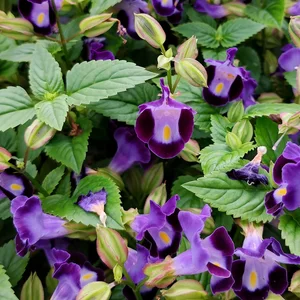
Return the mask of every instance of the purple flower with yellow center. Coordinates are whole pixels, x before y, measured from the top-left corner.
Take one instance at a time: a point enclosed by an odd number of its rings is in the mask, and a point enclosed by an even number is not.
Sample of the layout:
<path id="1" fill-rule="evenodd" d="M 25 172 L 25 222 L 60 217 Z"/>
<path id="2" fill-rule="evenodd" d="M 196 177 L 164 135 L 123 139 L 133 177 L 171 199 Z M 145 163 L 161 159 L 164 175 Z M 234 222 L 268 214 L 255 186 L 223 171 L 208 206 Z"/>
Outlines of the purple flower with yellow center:
<path id="1" fill-rule="evenodd" d="M 213 18 L 216 19 L 224 17 L 228 15 L 229 13 L 228 11 L 223 5 L 219 4 L 211 4 L 209 1 L 205 0 L 196 0 L 194 7 L 198 12 L 207 14 Z"/>
<path id="2" fill-rule="evenodd" d="M 160 206 L 153 201 L 150 201 L 150 213 L 136 216 L 130 227 L 137 233 L 136 238 L 140 242 L 144 237 L 150 244 L 150 252 L 152 256 L 157 257 L 164 258 L 165 256 L 173 254 L 177 252 L 181 239 L 181 227 L 178 221 L 178 213 L 179 211 L 176 207 L 176 202 L 180 199 L 178 195 L 175 195 L 168 200 L 163 206 Z"/>
<path id="3" fill-rule="evenodd" d="M 280 243 L 273 238 L 266 239 L 262 240 L 262 229 L 255 229 L 252 225 L 248 225 L 248 229 L 246 231 L 246 236 L 242 248 L 237 248 L 234 254 L 240 257 L 240 259 L 233 262 L 232 269 L 232 274 L 235 282 L 232 288 L 238 297 L 243 300 L 262 299 L 267 299 L 269 291 L 273 292 L 275 294 L 282 294 L 286 289 L 288 285 L 287 274 L 286 270 L 277 263 L 292 264 L 300 264 L 300 257 L 290 254 L 283 253 Z"/>
<path id="4" fill-rule="evenodd" d="M 265 198 L 265 205 L 268 213 L 275 216 L 279 214 L 284 207 L 289 210 L 294 210 L 300 207 L 300 189 L 298 179 L 300 175 L 300 148 L 298 145 L 288 142 L 281 156 L 279 156 L 274 165 L 273 172 L 273 178 L 275 182 L 279 187 L 275 190 L 268 193 Z"/>
<path id="5" fill-rule="evenodd" d="M 35 32 L 40 34 L 47 35 L 51 34 L 54 26 L 56 23 L 56 19 L 51 0 L 19 0 L 19 10 L 22 17 L 31 22 L 34 27 Z M 61 8 L 62 0 L 54 0 L 55 5 L 57 10 Z"/>
<path id="6" fill-rule="evenodd" d="M 252 161 L 248 163 L 243 167 L 239 169 L 233 169 L 230 171 L 226 173 L 229 178 L 233 180 L 239 180 L 246 181 L 249 185 L 253 185 L 256 186 L 260 184 L 268 185 L 268 179 L 265 175 L 261 174 L 259 174 L 259 170 L 261 163 L 262 156 L 266 153 L 266 147 L 262 146 L 261 146 L 257 148 L 257 154 Z"/>
<path id="7" fill-rule="evenodd" d="M 114 137 L 117 143 L 118 147 L 116 152 L 108 167 L 116 173 L 121 174 L 130 168 L 136 163 L 141 163 L 145 164 L 150 162 L 151 154 L 149 150 L 146 146 L 145 143 L 140 140 L 137 136 L 133 128 L 126 127 L 122 127 L 115 130 Z"/>
<path id="8" fill-rule="evenodd" d="M 243 67 L 234 67 L 233 61 L 238 48 L 231 48 L 227 50 L 227 59 L 224 61 L 219 61 L 211 59 L 204 60 L 210 65 L 206 69 L 208 77 L 207 82 L 208 87 L 203 89 L 203 98 L 210 104 L 216 106 L 221 106 L 225 105 L 229 102 L 241 98 L 243 101 L 245 107 L 255 104 L 255 102 L 252 95 L 257 85 L 256 81 L 251 77 L 250 72 L 246 71 Z"/>
<path id="9" fill-rule="evenodd" d="M 293 47 L 291 44 L 289 44 L 282 48 L 283 52 L 280 56 L 278 60 L 278 63 L 282 70 L 283 70 L 286 72 L 290 72 L 296 70 L 300 65 L 300 49 L 298 48 Z"/>
<path id="10" fill-rule="evenodd" d="M 87 52 L 88 60 L 114 60 L 115 58 L 114 54 L 110 51 L 106 50 L 104 50 L 105 46 L 105 40 L 107 40 L 103 37 L 101 37 L 99 38 L 86 39 L 85 41 L 85 45 L 87 49 Z"/>
<path id="11" fill-rule="evenodd" d="M 168 18 L 170 22 L 175 23 L 175 24 L 180 22 L 182 16 L 183 8 L 183 1 L 181 0 L 152 0 L 152 4 L 156 12 L 160 15 Z"/>
<path id="12" fill-rule="evenodd" d="M 170 96 L 170 91 L 168 87 L 164 85 L 163 79 L 160 80 L 162 91 L 162 97 L 158 100 L 146 103 L 139 106 L 139 115 L 136 121 L 135 131 L 139 139 L 148 144 L 151 151 L 158 156 L 165 159 L 172 158 L 179 154 L 191 137 L 194 126 L 194 115 L 196 112 L 190 107 L 174 100 Z"/>

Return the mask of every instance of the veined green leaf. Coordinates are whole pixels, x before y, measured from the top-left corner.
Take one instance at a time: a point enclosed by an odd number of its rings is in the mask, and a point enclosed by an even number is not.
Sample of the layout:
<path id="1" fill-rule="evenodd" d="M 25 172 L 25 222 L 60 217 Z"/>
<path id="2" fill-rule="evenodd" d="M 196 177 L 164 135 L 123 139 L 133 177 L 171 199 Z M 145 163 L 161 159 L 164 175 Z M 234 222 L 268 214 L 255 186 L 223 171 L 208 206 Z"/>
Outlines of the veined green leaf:
<path id="1" fill-rule="evenodd" d="M 261 103 L 263 104 L 258 104 L 248 107 L 245 113 L 244 117 L 253 117 L 268 116 L 272 114 L 289 113 L 295 113 L 299 111 L 300 111 L 300 105 L 298 104 L 290 103 L 292 104 L 280 103 Z"/>
<path id="2" fill-rule="evenodd" d="M 9 281 L 9 277 L 7 275 L 3 266 L 1 264 L 0 266 L 0 299 L 7 300 L 18 300 L 18 299 L 14 293 L 14 292 Z"/>
<path id="3" fill-rule="evenodd" d="M 120 2 L 122 1 L 120 0 L 92 0 L 91 8 L 90 11 L 91 15 L 94 15 L 99 14 L 105 11 L 109 8 L 115 5 Z"/>
<path id="4" fill-rule="evenodd" d="M 50 172 L 45 178 L 42 184 L 42 186 L 50 195 L 54 190 L 57 185 L 58 185 L 64 174 L 65 168 L 64 166 L 59 166 Z"/>
<path id="5" fill-rule="evenodd" d="M 16 133 L 14 129 L 9 129 L 4 132 L 0 132 L 0 147 L 2 147 L 6 149 L 10 152 L 15 152 L 17 147 L 16 138 Z"/>
<path id="6" fill-rule="evenodd" d="M 9 218 L 11 215 L 10 209 L 11 203 L 9 199 L 8 198 L 4 198 L 0 200 L 0 218 L 1 220 L 5 220 Z"/>
<path id="7" fill-rule="evenodd" d="M 295 71 L 285 72 L 284 71 L 284 76 L 286 80 L 293 88 L 297 88 L 296 75 L 296 69 Z"/>
<path id="8" fill-rule="evenodd" d="M 215 144 L 225 144 L 225 137 L 228 131 L 227 129 L 231 126 L 231 124 L 227 118 L 220 115 L 212 115 L 211 118 L 211 135 L 212 139 Z"/>
<path id="9" fill-rule="evenodd" d="M 223 48 L 211 49 L 205 49 L 203 48 L 201 49 L 202 53 L 204 59 L 211 59 L 223 61 L 226 60 L 226 55 L 227 57 L 226 51 L 227 50 Z"/>
<path id="10" fill-rule="evenodd" d="M 16 73 L 18 66 L 18 64 L 12 62 L 4 61 L 3 56 L 4 53 L 7 52 L 12 51 L 16 46 L 16 41 L 10 38 L 0 35 L 0 59 L 1 57 L 0 64 L 0 77 L 7 77 L 12 75 Z"/>

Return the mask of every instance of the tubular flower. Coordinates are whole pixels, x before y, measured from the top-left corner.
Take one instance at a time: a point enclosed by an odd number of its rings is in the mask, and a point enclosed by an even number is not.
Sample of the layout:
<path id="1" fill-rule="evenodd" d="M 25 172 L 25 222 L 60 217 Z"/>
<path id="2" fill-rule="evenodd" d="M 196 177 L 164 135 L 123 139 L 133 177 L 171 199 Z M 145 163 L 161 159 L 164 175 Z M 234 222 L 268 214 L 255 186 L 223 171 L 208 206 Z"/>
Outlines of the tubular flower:
<path id="1" fill-rule="evenodd" d="M 87 39 L 86 38 L 85 43 L 87 50 L 88 61 L 89 60 L 114 60 L 115 58 L 114 54 L 110 51 L 106 50 L 104 50 L 105 46 L 105 38 L 101 37 L 102 38 L 95 38 Z"/>
<path id="2" fill-rule="evenodd" d="M 228 15 L 229 13 L 225 7 L 223 5 L 219 4 L 220 5 L 214 4 L 210 4 L 209 1 L 203 0 L 196 0 L 194 7 L 198 12 L 207 14 L 213 18 L 216 19 L 224 17 Z"/>
<path id="3" fill-rule="evenodd" d="M 227 59 L 224 61 L 219 61 L 211 59 L 204 60 L 210 65 L 206 68 L 208 77 L 207 83 L 208 87 L 203 89 L 203 98 L 210 104 L 216 106 L 222 106 L 227 104 L 229 102 L 241 98 L 245 107 L 255 104 L 255 102 L 252 95 L 257 85 L 256 81 L 251 77 L 250 72 L 246 71 L 243 67 L 234 67 L 233 61 L 238 48 L 231 48 L 227 50 Z"/>
<path id="4" fill-rule="evenodd" d="M 168 87 L 164 85 L 163 79 L 161 79 L 162 97 L 158 100 L 140 105 L 139 108 L 139 115 L 136 122 L 135 130 L 139 139 L 148 144 L 151 151 L 158 156 L 165 159 L 174 157 L 179 154 L 189 140 L 192 134 L 194 125 L 194 115 L 196 112 L 190 107 L 174 100 L 170 96 L 170 91 Z"/>
<path id="5" fill-rule="evenodd" d="M 48 35 L 52 33 L 54 25 L 56 24 L 56 19 L 51 0 L 19 0 L 19 10 L 21 15 L 27 20 L 31 22 L 34 27 L 34 31 L 39 34 Z M 57 10 L 61 8 L 62 4 L 62 0 L 54 0 L 55 5 Z"/>

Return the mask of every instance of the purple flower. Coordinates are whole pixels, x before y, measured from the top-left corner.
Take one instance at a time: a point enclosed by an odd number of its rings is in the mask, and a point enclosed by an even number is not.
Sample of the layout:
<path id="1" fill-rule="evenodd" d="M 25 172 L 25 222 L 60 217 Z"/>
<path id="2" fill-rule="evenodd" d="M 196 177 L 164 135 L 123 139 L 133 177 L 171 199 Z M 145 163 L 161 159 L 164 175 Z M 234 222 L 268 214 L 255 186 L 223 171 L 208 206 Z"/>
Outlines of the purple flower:
<path id="1" fill-rule="evenodd" d="M 118 147 L 117 151 L 114 156 L 108 167 L 116 173 L 121 174 L 127 170 L 131 167 L 136 163 L 148 163 L 151 158 L 151 154 L 149 150 L 146 146 L 137 136 L 133 128 L 126 127 L 122 127 L 115 130 L 114 137 L 117 142 Z"/>
<path id="2" fill-rule="evenodd" d="M 174 157 L 179 154 L 189 140 L 192 134 L 194 125 L 194 115 L 196 112 L 190 107 L 174 100 L 170 96 L 170 91 L 168 87 L 164 85 L 163 79 L 160 80 L 162 91 L 162 97 L 158 100 L 146 103 L 139 106 L 139 115 L 136 122 L 135 130 L 139 139 L 148 144 L 151 151 L 158 156 L 165 159 Z"/>
<path id="3" fill-rule="evenodd" d="M 135 30 L 134 21 L 134 13 L 144 13 L 148 14 L 149 12 L 148 6 L 146 1 L 141 0 L 123 0 L 118 4 L 114 6 L 114 9 L 118 12 L 117 17 L 121 22 L 124 27 L 126 28 L 127 32 L 132 38 L 139 39 L 139 38 Z"/>
<path id="4" fill-rule="evenodd" d="M 157 204 L 153 201 L 150 201 L 150 213 L 136 216 L 130 227 L 137 233 L 136 240 L 141 241 L 144 237 L 150 244 L 150 252 L 152 256 L 163 258 L 177 252 L 181 238 L 181 227 L 178 221 L 178 214 L 179 210 L 176 207 L 176 202 L 180 199 L 178 195 L 175 195 L 168 200 L 162 207 Z"/>
<path id="5" fill-rule="evenodd" d="M 255 104 L 255 102 L 252 95 L 257 85 L 256 81 L 251 77 L 250 72 L 246 71 L 243 67 L 234 67 L 233 61 L 238 48 L 231 48 L 227 50 L 227 59 L 224 61 L 219 61 L 210 59 L 204 60 L 210 65 L 206 68 L 208 77 L 207 83 L 208 87 L 203 89 L 203 98 L 210 104 L 216 106 L 221 106 L 225 105 L 229 102 L 240 98 L 242 99 L 245 107 Z"/>
<path id="6" fill-rule="evenodd" d="M 233 180 L 241 180 L 246 181 L 249 185 L 253 185 L 256 186 L 260 184 L 268 185 L 268 179 L 265 175 L 261 174 L 259 174 L 259 169 L 261 162 L 262 157 L 266 152 L 266 148 L 264 147 L 258 147 L 257 151 L 258 152 L 257 154 L 252 161 L 248 163 L 243 167 L 240 169 L 233 169 L 230 171 L 226 173 L 229 178 Z"/>
<path id="7" fill-rule="evenodd" d="M 53 28 L 56 23 L 56 19 L 52 5 L 51 0 L 19 0 L 19 10 L 22 17 L 31 22 L 34 27 L 35 32 L 40 34 L 47 35 L 51 34 Z M 54 0 L 57 10 L 61 8 L 62 0 Z"/>
<path id="8" fill-rule="evenodd" d="M 289 44 L 282 48 L 283 52 L 284 51 L 281 55 L 278 60 L 279 66 L 286 72 L 290 72 L 296 70 L 296 69 L 300 64 L 300 50 L 299 48 L 295 48 L 291 45 Z"/>
<path id="9" fill-rule="evenodd" d="M 99 38 L 87 39 L 85 41 L 86 49 L 87 47 L 88 60 L 114 60 L 115 58 L 114 54 L 110 51 L 106 50 L 104 50 L 105 44 L 105 38 L 103 37 Z"/>
<path id="10" fill-rule="evenodd" d="M 248 226 L 250 230 L 247 230 L 245 239 L 242 248 L 237 248 L 234 254 L 240 257 L 240 259 L 233 262 L 232 273 L 235 282 L 232 288 L 238 297 L 242 299 L 267 299 L 269 291 L 271 291 L 276 294 L 282 294 L 288 286 L 287 271 L 277 263 L 294 264 L 300 264 L 300 257 L 291 254 L 287 254 L 283 252 L 279 242 L 272 238 L 263 240 L 259 231 L 252 226 Z"/>
<path id="11" fill-rule="evenodd" d="M 160 15 L 166 17 L 168 17 L 169 21 L 176 24 L 180 22 L 182 16 L 183 8 L 183 1 L 181 0 L 152 0 L 152 4 L 156 12 Z"/>
<path id="12" fill-rule="evenodd" d="M 211 16 L 212 18 L 216 19 L 221 18 L 228 15 L 229 13 L 225 7 L 223 5 L 219 4 L 220 5 L 215 4 L 211 4 L 206 0 L 196 0 L 194 7 L 198 12 L 207 14 Z"/>
<path id="13" fill-rule="evenodd" d="M 13 222 L 18 234 L 17 233 L 16 240 L 16 248 L 17 252 L 20 256 L 24 256 L 27 252 L 29 248 L 35 245 L 38 241 L 43 240 L 51 239 L 64 236 L 70 233 L 64 226 L 67 222 L 62 219 L 48 214 L 43 213 L 40 200 L 37 196 L 33 196 L 29 198 L 25 196 L 18 196 L 12 201 L 11 206 L 11 212 L 13 216 Z"/>
<path id="14" fill-rule="evenodd" d="M 265 205 L 268 213 L 275 216 L 279 214 L 284 207 L 290 210 L 294 210 L 300 207 L 300 189 L 298 179 L 300 175 L 300 148 L 298 145 L 288 142 L 285 149 L 275 162 L 273 170 L 273 178 L 275 182 L 279 187 L 275 190 L 268 193 L 265 198 Z"/>
<path id="15" fill-rule="evenodd" d="M 290 14 L 292 16 L 296 16 L 300 15 L 300 1 L 297 1 L 296 3 L 291 6 L 287 9 L 288 14 Z"/>

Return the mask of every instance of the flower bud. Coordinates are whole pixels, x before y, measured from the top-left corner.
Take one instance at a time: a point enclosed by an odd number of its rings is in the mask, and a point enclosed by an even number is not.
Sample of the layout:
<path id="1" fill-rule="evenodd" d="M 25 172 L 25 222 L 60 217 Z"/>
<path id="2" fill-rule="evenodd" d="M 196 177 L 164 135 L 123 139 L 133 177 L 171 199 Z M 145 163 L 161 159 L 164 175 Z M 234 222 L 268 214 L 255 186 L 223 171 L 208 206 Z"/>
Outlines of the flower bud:
<path id="1" fill-rule="evenodd" d="M 123 272 L 123 268 L 119 265 L 117 263 L 113 269 L 114 279 L 117 283 L 120 283 L 122 280 Z"/>
<path id="2" fill-rule="evenodd" d="M 236 134 L 232 132 L 228 132 L 226 135 L 225 139 L 226 143 L 232 150 L 236 150 L 240 148 L 242 145 L 242 143 L 240 139 Z"/>
<path id="3" fill-rule="evenodd" d="M 103 227 L 98 224 L 96 229 L 97 235 L 97 252 L 102 261 L 112 270 L 116 264 L 123 266 L 127 259 L 128 253 L 128 248 L 125 241 L 118 232 L 112 229 L 105 227 Z"/>
<path id="4" fill-rule="evenodd" d="M 144 214 L 148 214 L 150 211 L 150 199 L 161 206 L 166 202 L 167 198 L 166 184 L 164 183 L 163 183 L 152 191 L 147 198 L 145 202 L 144 209 Z"/>
<path id="5" fill-rule="evenodd" d="M 266 74 L 271 74 L 275 72 L 278 66 L 278 63 L 277 58 L 270 50 L 266 50 L 264 57 L 264 70 Z"/>
<path id="6" fill-rule="evenodd" d="M 121 190 L 125 189 L 124 188 L 124 183 L 120 175 L 109 168 L 100 168 L 98 169 L 97 170 L 97 175 L 100 175 L 108 178 L 113 180 L 119 188 Z"/>
<path id="7" fill-rule="evenodd" d="M 125 228 L 126 231 L 131 234 L 132 233 L 133 235 L 133 230 L 131 228 L 131 224 L 134 220 L 135 218 L 138 214 L 138 210 L 133 208 L 128 209 L 130 210 L 125 210 L 122 208 L 121 207 L 122 217 L 122 223 Z"/>
<path id="8" fill-rule="evenodd" d="M 164 43 L 166 39 L 166 35 L 163 29 L 159 23 L 159 22 L 149 15 L 147 14 L 136 14 L 135 12 L 135 28 L 136 32 L 140 38 L 148 42 L 152 47 L 157 48 L 161 48 Z"/>
<path id="9" fill-rule="evenodd" d="M 283 101 L 283 100 L 280 96 L 275 93 L 262 93 L 257 100 L 260 103 L 282 103 Z"/>
<path id="10" fill-rule="evenodd" d="M 194 59 L 190 58 L 185 58 L 175 63 L 175 70 L 177 74 L 181 76 L 185 79 L 192 85 L 198 87 L 207 87 L 207 73 L 205 69 L 202 64 Z"/>
<path id="11" fill-rule="evenodd" d="M 250 142 L 253 136 L 253 127 L 251 123 L 248 119 L 244 119 L 239 122 L 235 124 L 232 130 L 233 133 L 240 139 L 242 143 Z"/>
<path id="12" fill-rule="evenodd" d="M 187 279 L 178 281 L 174 284 L 173 284 L 171 288 L 167 290 L 162 290 L 161 292 L 163 296 L 166 300 L 174 300 L 191 299 L 189 300 L 196 299 L 201 299 L 206 297 L 207 293 L 203 288 L 203 287 L 200 282 L 190 279 Z"/>
<path id="13" fill-rule="evenodd" d="M 297 133 L 300 129 L 300 112 L 298 112 L 294 114 L 288 113 L 282 113 L 281 112 L 280 117 L 282 121 L 282 124 L 279 124 L 279 133 L 289 134 L 293 134 Z"/>
<path id="14" fill-rule="evenodd" d="M 143 189 L 144 194 L 148 194 L 157 187 L 162 184 L 163 179 L 164 175 L 163 163 L 159 163 L 150 167 L 145 173 L 142 179 L 142 181 L 141 185 Z"/>
<path id="15" fill-rule="evenodd" d="M 44 293 L 43 286 L 39 278 L 35 272 L 34 274 L 30 274 L 29 278 L 27 280 L 24 284 L 21 291 L 20 300 L 37 299 L 44 299 Z"/>
<path id="16" fill-rule="evenodd" d="M 195 140 L 190 139 L 185 145 L 184 149 L 179 153 L 179 156 L 184 160 L 188 162 L 198 162 L 198 158 L 200 154 L 200 148 L 198 142 Z"/>
<path id="17" fill-rule="evenodd" d="M 157 68 L 160 69 L 170 70 L 171 65 L 170 63 L 173 59 L 174 58 L 173 55 L 172 50 L 171 48 L 166 51 L 165 55 L 160 55 L 157 60 L 158 62 Z"/>
<path id="18" fill-rule="evenodd" d="M 5 170 L 6 169 L 10 167 L 8 163 L 8 162 L 10 159 L 12 155 L 11 154 L 11 153 L 4 148 L 0 147 L 0 172 Z"/>
<path id="19" fill-rule="evenodd" d="M 198 57 L 197 39 L 194 37 L 196 36 L 193 36 L 187 40 L 182 44 L 178 47 L 177 51 L 177 55 L 175 57 L 178 62 L 183 59 L 185 58 L 189 58 L 196 59 L 197 55 Z"/>
<path id="20" fill-rule="evenodd" d="M 233 123 L 237 122 L 241 120 L 244 114 L 244 109 L 243 102 L 241 101 L 235 101 L 237 102 L 233 102 L 228 111 L 228 120 Z"/>
<path id="21" fill-rule="evenodd" d="M 90 300 L 97 299 L 106 300 L 110 299 L 111 295 L 111 289 L 108 283 L 97 281 L 96 282 L 92 282 L 84 286 L 79 292 L 76 298 L 76 300 Z"/>
<path id="22" fill-rule="evenodd" d="M 291 16 L 291 18 L 289 24 L 289 33 L 292 40 L 296 47 L 300 48 L 300 16 Z"/>
<path id="23" fill-rule="evenodd" d="M 230 15 L 234 15 L 242 17 L 245 16 L 245 11 L 246 5 L 243 3 L 236 2 L 232 1 L 234 2 L 225 3 L 224 2 L 223 7 L 227 10 Z"/>
<path id="24" fill-rule="evenodd" d="M 56 130 L 45 124 L 46 123 L 41 122 L 37 119 L 33 121 L 33 122 L 26 130 L 24 135 L 24 139 L 27 146 L 32 149 L 34 150 L 39 148 L 43 146 L 53 137 L 56 132 Z"/>
<path id="25" fill-rule="evenodd" d="M 68 222 L 63 226 L 68 230 L 68 237 L 71 238 L 86 240 L 90 241 L 94 241 L 96 238 L 96 234 L 95 227 L 93 226 L 88 226 L 81 223 L 76 223 L 72 221 Z"/>
<path id="26" fill-rule="evenodd" d="M 300 297 L 300 271 L 298 271 L 294 273 L 291 280 L 291 284 L 289 288 L 287 289 L 298 297 Z"/>
<path id="27" fill-rule="evenodd" d="M 107 13 L 99 15 L 93 16 L 91 16 L 86 18 L 80 22 L 79 26 L 81 31 L 85 36 L 90 37 L 95 37 L 104 33 L 108 31 L 113 25 L 116 21 L 109 21 L 107 20 L 111 18 L 112 14 L 108 13 Z"/>

